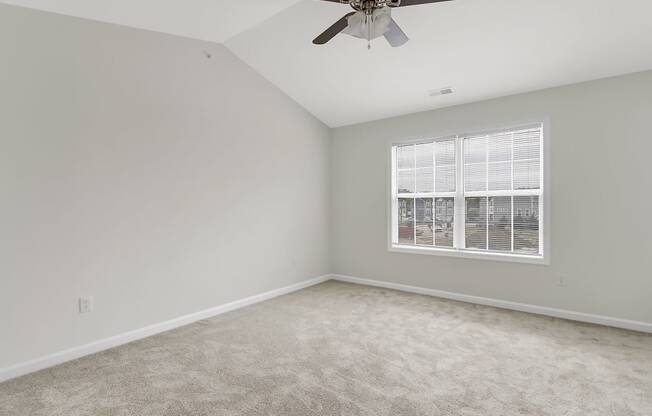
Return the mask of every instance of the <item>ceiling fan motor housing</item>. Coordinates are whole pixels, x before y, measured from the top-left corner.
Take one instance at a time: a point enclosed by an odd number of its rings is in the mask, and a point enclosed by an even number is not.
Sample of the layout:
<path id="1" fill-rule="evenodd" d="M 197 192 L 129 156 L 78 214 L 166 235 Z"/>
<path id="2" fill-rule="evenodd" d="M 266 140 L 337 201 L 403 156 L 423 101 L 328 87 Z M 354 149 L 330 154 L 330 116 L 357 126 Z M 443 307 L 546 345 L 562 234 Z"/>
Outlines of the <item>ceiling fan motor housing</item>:
<path id="1" fill-rule="evenodd" d="M 392 7 L 399 7 L 401 4 L 401 0 L 340 0 L 341 3 L 350 5 L 354 9 L 357 11 L 363 11 L 368 14 L 372 14 L 373 10 L 382 8 L 387 6 Z"/>
<path id="2" fill-rule="evenodd" d="M 398 47 L 404 45 L 409 39 L 391 16 L 391 9 L 398 7 L 419 5 L 452 1 L 453 0 L 324 0 L 348 5 L 355 10 L 346 14 L 313 40 L 315 45 L 322 45 L 328 42 L 339 33 L 345 33 L 355 37 L 365 38 L 368 42 L 368 48 L 371 47 L 370 40 L 383 35 L 392 47 Z"/>

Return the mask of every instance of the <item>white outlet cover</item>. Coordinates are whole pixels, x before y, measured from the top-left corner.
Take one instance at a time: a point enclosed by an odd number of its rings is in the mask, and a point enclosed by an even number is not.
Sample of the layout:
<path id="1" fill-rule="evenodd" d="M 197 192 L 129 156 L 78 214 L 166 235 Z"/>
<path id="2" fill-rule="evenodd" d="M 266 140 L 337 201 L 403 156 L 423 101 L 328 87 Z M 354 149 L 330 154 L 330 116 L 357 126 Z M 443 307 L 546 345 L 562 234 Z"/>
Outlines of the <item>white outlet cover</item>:
<path id="1" fill-rule="evenodd" d="M 82 313 L 87 313 L 92 312 L 93 308 L 93 297 L 91 296 L 83 296 L 79 298 L 79 312 Z"/>

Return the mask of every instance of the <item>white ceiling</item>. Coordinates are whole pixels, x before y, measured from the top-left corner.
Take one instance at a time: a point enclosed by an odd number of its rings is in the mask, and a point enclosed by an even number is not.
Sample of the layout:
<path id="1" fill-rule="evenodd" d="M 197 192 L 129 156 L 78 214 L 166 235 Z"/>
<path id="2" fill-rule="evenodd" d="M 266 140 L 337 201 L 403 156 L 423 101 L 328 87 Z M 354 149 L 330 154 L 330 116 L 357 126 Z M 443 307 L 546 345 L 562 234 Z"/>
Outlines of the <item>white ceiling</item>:
<path id="1" fill-rule="evenodd" d="M 73 16 L 177 35 L 192 38 L 217 42 L 221 42 L 252 27 L 288 7 L 299 2 L 301 0 L 0 0 L 0 2 Z"/>
<path id="2" fill-rule="evenodd" d="M 394 17 L 411 39 L 404 47 L 393 49 L 381 38 L 373 42 L 371 51 L 367 51 L 365 41 L 341 34 L 325 46 L 313 46 L 310 40 L 351 9 L 344 5 L 314 0 L 1 0 L 8 3 L 206 40 L 221 42 L 325 123 L 333 127 L 616 75 L 652 69 L 652 0 L 458 0 L 442 4 L 407 7 L 394 10 Z M 430 98 L 427 91 L 452 85 L 455 94 Z"/>
<path id="3" fill-rule="evenodd" d="M 382 38 L 373 42 L 371 51 L 367 51 L 365 41 L 341 34 L 325 46 L 313 46 L 309 41 L 347 11 L 346 5 L 304 0 L 250 30 L 227 41 L 226 45 L 249 64 L 330 126 L 338 126 L 457 104 L 648 69 L 652 69 L 652 0 L 458 0 L 448 3 L 407 7 L 394 10 L 393 17 L 411 39 L 404 47 L 393 49 Z M 456 92 L 450 96 L 430 97 L 428 91 L 452 85 Z"/>

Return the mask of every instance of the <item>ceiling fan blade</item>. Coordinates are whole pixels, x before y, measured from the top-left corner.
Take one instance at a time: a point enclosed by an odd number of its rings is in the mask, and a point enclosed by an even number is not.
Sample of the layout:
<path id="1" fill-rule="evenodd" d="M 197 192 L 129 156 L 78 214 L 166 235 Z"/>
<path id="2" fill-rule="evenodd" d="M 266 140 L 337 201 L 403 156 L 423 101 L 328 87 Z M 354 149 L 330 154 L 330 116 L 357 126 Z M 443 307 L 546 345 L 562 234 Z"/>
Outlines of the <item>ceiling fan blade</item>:
<path id="1" fill-rule="evenodd" d="M 403 45 L 409 41 L 409 38 L 407 36 L 394 20 L 395 19 L 391 19 L 387 32 L 384 35 L 385 38 L 392 47 L 399 47 Z"/>
<path id="2" fill-rule="evenodd" d="M 351 12 L 346 15 L 336 22 L 313 40 L 313 44 L 320 45 L 325 44 L 342 31 L 348 27 L 348 17 L 356 13 L 357 12 Z"/>
<path id="3" fill-rule="evenodd" d="M 391 3 L 387 3 L 391 7 L 400 7 L 416 5 L 435 3 L 449 1 L 454 1 L 452 0 L 403 0 L 397 1 L 395 0 Z"/>

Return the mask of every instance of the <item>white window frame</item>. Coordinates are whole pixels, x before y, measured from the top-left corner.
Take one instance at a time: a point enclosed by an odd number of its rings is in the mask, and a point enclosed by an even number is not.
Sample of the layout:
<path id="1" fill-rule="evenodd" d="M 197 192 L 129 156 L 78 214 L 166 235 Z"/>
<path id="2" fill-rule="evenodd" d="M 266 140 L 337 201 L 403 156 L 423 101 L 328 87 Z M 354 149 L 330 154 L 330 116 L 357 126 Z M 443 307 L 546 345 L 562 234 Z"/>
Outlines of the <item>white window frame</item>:
<path id="1" fill-rule="evenodd" d="M 549 118 L 544 117 L 534 120 L 473 129 L 462 133 L 457 132 L 393 140 L 388 142 L 387 187 L 387 230 L 388 252 L 419 254 L 522 263 L 542 265 L 549 266 L 551 261 L 551 222 L 550 137 Z M 504 130 L 513 130 L 534 125 L 539 123 L 542 127 L 541 160 L 540 168 L 543 188 L 539 202 L 539 239 L 542 255 L 534 255 L 496 252 L 468 249 L 407 245 L 393 242 L 398 233 L 398 195 L 396 189 L 394 170 L 395 165 L 395 146 L 456 139 L 456 191 L 451 193 L 438 193 L 437 197 L 455 197 L 455 209 L 454 246 L 458 247 L 460 241 L 464 241 L 464 227 L 456 224 L 464 224 L 465 210 L 465 197 L 480 196 L 507 196 L 532 195 L 531 190 L 464 192 L 463 142 L 465 137 L 486 134 Z M 416 199 L 420 194 L 409 194 L 415 198 L 414 216 L 416 214 Z"/>

